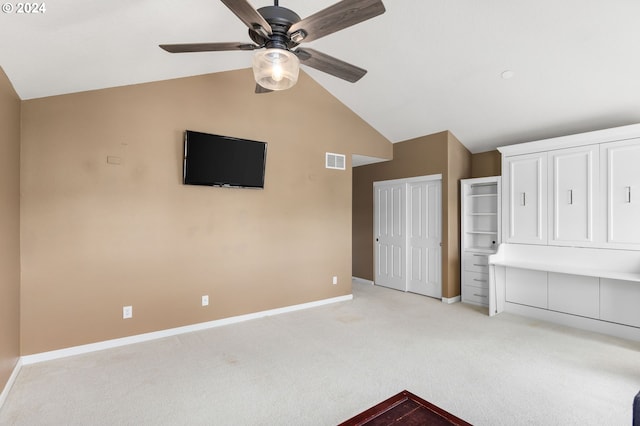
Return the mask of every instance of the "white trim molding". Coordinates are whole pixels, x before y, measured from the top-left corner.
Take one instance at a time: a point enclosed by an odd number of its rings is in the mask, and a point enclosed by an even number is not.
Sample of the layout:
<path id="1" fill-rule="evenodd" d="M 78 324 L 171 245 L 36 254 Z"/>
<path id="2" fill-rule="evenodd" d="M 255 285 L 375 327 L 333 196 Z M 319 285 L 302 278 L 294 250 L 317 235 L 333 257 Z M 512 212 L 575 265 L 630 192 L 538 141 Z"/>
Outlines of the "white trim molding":
<path id="1" fill-rule="evenodd" d="M 450 298 L 442 297 L 442 302 L 446 304 L 450 304 L 457 303 L 461 301 L 461 296 L 457 296 Z"/>
<path id="2" fill-rule="evenodd" d="M 339 302 L 349 301 L 353 299 L 353 294 L 347 295 L 279 308 L 248 314 L 180 327 L 99 342 L 24 356 L 21 359 L 21 365 L 27 365 L 82 354 L 158 339 L 181 334 L 243 322 L 249 320 L 287 313 Z"/>
<path id="3" fill-rule="evenodd" d="M 21 359 L 19 359 L 14 367 L 13 371 L 4 387 L 4 388 L 0 394 L 0 409 L 2 408 L 15 381 L 20 371 L 23 364 Z"/>
<path id="4" fill-rule="evenodd" d="M 432 175 L 418 176 L 409 178 L 405 178 L 377 181 L 373 182 L 374 188 L 378 186 L 391 185 L 420 182 L 429 181 L 442 180 L 442 174 L 434 174 Z"/>
<path id="5" fill-rule="evenodd" d="M 572 147 L 602 143 L 636 138 L 640 136 L 640 124 L 632 124 L 615 128 L 605 129 L 540 140 L 505 146 L 498 147 L 497 150 L 506 156 L 553 150 Z"/>

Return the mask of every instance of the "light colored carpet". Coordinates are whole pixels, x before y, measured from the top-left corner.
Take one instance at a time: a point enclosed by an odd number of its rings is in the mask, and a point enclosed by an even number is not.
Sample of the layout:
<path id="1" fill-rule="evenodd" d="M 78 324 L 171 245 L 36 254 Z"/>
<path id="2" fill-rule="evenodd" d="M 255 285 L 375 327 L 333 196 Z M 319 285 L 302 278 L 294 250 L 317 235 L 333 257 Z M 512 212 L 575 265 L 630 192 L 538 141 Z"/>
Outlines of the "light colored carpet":
<path id="1" fill-rule="evenodd" d="M 507 314 L 490 318 L 479 308 L 462 304 L 446 305 L 434 299 L 354 282 L 354 300 L 153 341 L 23 367 L 0 415 L 1 425 L 334 425 L 405 389 L 476 425 L 631 425 L 633 396 L 640 390 L 640 343 L 580 331 Z"/>

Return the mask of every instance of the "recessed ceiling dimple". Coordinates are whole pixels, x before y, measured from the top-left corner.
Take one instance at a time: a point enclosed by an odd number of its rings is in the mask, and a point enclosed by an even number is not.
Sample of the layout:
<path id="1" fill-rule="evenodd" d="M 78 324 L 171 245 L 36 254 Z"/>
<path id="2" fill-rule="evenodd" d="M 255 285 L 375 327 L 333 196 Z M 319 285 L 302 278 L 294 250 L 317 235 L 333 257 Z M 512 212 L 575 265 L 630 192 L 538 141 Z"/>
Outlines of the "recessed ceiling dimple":
<path id="1" fill-rule="evenodd" d="M 501 78 L 507 80 L 507 79 L 511 79 L 515 75 L 514 71 L 510 70 L 506 70 L 501 73 Z"/>

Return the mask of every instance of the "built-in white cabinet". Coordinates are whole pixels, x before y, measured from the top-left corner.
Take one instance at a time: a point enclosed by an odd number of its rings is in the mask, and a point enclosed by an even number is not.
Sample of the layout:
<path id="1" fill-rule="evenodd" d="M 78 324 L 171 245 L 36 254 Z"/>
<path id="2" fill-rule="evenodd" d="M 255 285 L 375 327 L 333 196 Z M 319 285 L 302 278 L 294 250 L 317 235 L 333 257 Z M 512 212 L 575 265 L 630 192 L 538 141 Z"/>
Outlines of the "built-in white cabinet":
<path id="1" fill-rule="evenodd" d="M 484 253 L 464 252 L 461 264 L 461 298 L 463 302 L 486 306 L 489 306 L 489 277 L 488 254 Z"/>
<path id="2" fill-rule="evenodd" d="M 566 313 L 585 317 L 599 319 L 599 277 L 594 277 L 560 273 L 549 272 L 547 277 L 548 285 L 548 309 L 553 311 Z"/>
<path id="3" fill-rule="evenodd" d="M 505 196 L 503 200 L 503 210 L 506 216 L 506 226 L 503 230 L 506 243 L 547 244 L 547 152 L 512 156 L 504 159 L 503 170 L 503 176 Z"/>
<path id="4" fill-rule="evenodd" d="M 613 248 L 634 249 L 640 249 L 640 138 L 615 142 L 600 145 L 600 154 L 603 165 L 602 193 L 604 199 L 602 216 L 606 221 L 606 237 L 605 244 Z"/>
<path id="5" fill-rule="evenodd" d="M 548 318 L 558 318 L 556 314 L 566 314 L 590 320 L 605 321 L 614 329 L 618 326 L 631 327 L 640 327 L 640 278 L 631 281 L 592 276 L 551 272 L 538 269 L 528 269 L 513 267 L 505 267 L 505 300 L 508 306 L 520 306 L 515 311 L 519 313 L 544 312 L 552 313 Z"/>
<path id="6" fill-rule="evenodd" d="M 489 286 L 490 316 L 504 310 L 640 340 L 640 124 L 627 126 L 497 148 L 502 154 L 503 213 L 502 226 L 505 243 L 501 244 L 496 254 L 489 257 Z"/>
<path id="7" fill-rule="evenodd" d="M 640 327 L 640 289 L 640 282 L 623 281 L 604 278 L 600 280 L 600 318 L 607 321 L 636 327 Z"/>
<path id="8" fill-rule="evenodd" d="M 503 157 L 503 209 L 505 213 L 502 227 L 505 242 L 509 243 L 611 248 L 616 249 L 640 249 L 640 227 L 637 222 L 640 217 L 640 138 L 631 138 L 620 141 L 595 143 L 520 155 L 521 149 L 515 149 L 516 155 L 509 155 L 510 147 L 502 147 Z M 579 145 L 579 139 L 571 139 L 571 145 Z M 542 141 L 544 146 L 554 146 Z M 532 142 L 523 145 L 536 144 Z"/>
<path id="9" fill-rule="evenodd" d="M 599 185 L 599 152 L 597 144 L 589 146 L 550 151 L 548 155 L 549 165 L 548 169 L 549 189 L 549 231 L 548 244 L 589 246 L 596 243 L 596 228 L 597 224 L 595 207 L 598 203 Z"/>
<path id="10" fill-rule="evenodd" d="M 501 209 L 501 180 L 499 176 L 485 178 L 465 179 L 461 180 L 461 247 L 462 251 L 461 272 L 461 298 L 463 302 L 489 306 L 489 275 L 488 256 L 496 252 L 500 239 L 501 231 L 500 227 Z"/>
<path id="11" fill-rule="evenodd" d="M 506 301 L 510 302 L 534 307 L 547 309 L 548 305 L 548 293 L 547 272 L 543 271 L 515 268 L 507 268 L 506 273 L 507 279 L 509 284 L 506 288 Z"/>

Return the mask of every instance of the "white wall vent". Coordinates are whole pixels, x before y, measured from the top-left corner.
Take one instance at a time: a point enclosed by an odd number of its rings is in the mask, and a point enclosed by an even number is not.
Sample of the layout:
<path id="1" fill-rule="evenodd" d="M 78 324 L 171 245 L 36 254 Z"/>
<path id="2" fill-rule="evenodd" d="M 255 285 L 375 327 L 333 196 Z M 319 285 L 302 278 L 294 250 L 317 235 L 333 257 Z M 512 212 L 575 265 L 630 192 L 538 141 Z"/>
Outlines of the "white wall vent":
<path id="1" fill-rule="evenodd" d="M 326 168 L 332 169 L 336 169 L 345 170 L 346 164 L 345 155 L 326 152 Z"/>

